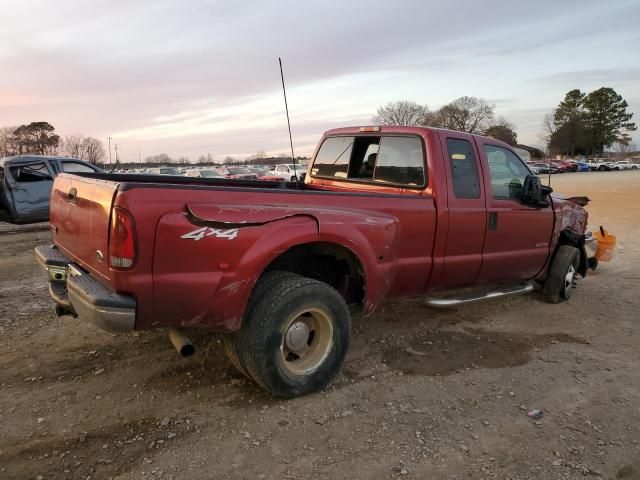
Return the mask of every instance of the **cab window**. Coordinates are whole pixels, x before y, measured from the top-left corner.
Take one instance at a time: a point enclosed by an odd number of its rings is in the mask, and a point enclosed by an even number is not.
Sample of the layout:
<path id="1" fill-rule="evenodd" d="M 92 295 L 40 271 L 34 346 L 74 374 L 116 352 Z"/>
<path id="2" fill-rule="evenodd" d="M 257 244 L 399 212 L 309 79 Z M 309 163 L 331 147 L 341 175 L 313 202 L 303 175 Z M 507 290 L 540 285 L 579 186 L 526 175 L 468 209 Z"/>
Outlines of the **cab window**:
<path id="1" fill-rule="evenodd" d="M 377 158 L 374 181 L 412 186 L 421 186 L 425 184 L 425 180 L 422 145 L 419 139 L 414 137 L 382 137 Z"/>
<path id="2" fill-rule="evenodd" d="M 48 181 L 52 180 L 52 177 L 45 163 L 43 162 L 34 163 L 18 166 L 13 166 L 9 169 L 12 176 L 16 182 L 23 183 L 31 182 Z"/>
<path id="3" fill-rule="evenodd" d="M 319 150 L 311 170 L 312 176 L 343 178 L 347 178 L 349 166 L 349 162 L 354 141 L 354 137 L 330 137 L 325 140 Z"/>
<path id="4" fill-rule="evenodd" d="M 523 162 L 512 152 L 504 148 L 492 145 L 484 145 L 485 154 L 489 168 L 493 198 L 498 199 L 520 199 L 524 183 L 526 176 L 531 174 Z"/>
<path id="5" fill-rule="evenodd" d="M 95 172 L 95 170 L 87 165 L 77 162 L 62 161 L 62 168 L 64 172 L 73 173 L 91 172 Z"/>
<path id="6" fill-rule="evenodd" d="M 324 141 L 319 150 L 311 170 L 311 176 L 330 177 L 355 181 L 403 185 L 411 187 L 420 187 L 425 185 L 426 179 L 424 161 L 424 154 L 421 141 L 417 137 L 401 136 L 347 136 L 343 137 L 329 137 Z"/>
<path id="7" fill-rule="evenodd" d="M 471 143 L 467 140 L 447 138 L 446 142 L 452 179 L 453 189 L 455 197 L 461 199 L 475 199 L 480 198 L 480 185 L 476 159 L 474 153 Z"/>

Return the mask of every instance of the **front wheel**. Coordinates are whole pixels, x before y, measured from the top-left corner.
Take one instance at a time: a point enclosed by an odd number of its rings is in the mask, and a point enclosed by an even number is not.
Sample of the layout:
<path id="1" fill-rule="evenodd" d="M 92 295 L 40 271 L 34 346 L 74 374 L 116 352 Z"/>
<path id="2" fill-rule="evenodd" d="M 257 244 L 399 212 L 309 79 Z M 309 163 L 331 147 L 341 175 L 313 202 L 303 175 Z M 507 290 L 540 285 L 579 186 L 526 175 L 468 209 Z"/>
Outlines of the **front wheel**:
<path id="1" fill-rule="evenodd" d="M 547 279 L 545 281 L 543 289 L 543 298 L 550 303 L 559 303 L 569 299 L 577 278 L 577 270 L 579 266 L 580 253 L 578 249 L 569 245 L 561 245 L 556 253 L 550 267 Z"/>
<path id="2" fill-rule="evenodd" d="M 345 301 L 337 291 L 325 283 L 296 275 L 287 275 L 273 281 L 248 312 L 236 340 L 236 349 L 241 363 L 249 375 L 261 386 L 275 396 L 289 398 L 304 395 L 324 388 L 333 378 L 340 368 L 347 352 L 350 335 L 350 315 Z"/>
<path id="3" fill-rule="evenodd" d="M 297 176 L 293 175 L 291 178 L 292 183 L 293 182 L 296 182 L 298 180 Z"/>
<path id="4" fill-rule="evenodd" d="M 637 166 L 633 166 L 632 165 L 631 170 L 637 170 Z"/>

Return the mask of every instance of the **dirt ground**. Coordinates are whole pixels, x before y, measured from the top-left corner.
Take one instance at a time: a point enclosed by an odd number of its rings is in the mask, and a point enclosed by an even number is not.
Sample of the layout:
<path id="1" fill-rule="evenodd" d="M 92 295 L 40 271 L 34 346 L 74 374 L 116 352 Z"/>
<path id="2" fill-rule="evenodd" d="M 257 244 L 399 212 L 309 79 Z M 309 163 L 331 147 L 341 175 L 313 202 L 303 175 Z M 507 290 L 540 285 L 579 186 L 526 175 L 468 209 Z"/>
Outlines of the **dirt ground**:
<path id="1" fill-rule="evenodd" d="M 552 176 L 552 187 L 564 193 L 589 195 L 590 226 L 605 225 L 620 238 L 615 259 L 581 282 L 568 304 L 545 305 L 536 294 L 445 311 L 432 310 L 417 302 L 390 302 L 370 319 L 355 319 L 352 346 L 341 374 L 326 391 L 290 401 L 275 400 L 234 372 L 222 351 L 220 337 L 199 331 L 190 332 L 198 351 L 191 359 L 180 359 L 163 332 L 110 335 L 70 317 L 56 318 L 44 278 L 34 260 L 32 247 L 48 242 L 48 231 L 0 234 L 0 424 L 0 479 L 106 478 L 223 479 L 345 479 L 364 478 L 475 479 L 640 478 L 640 252 L 634 249 L 640 232 L 640 172 L 592 172 Z M 539 420 L 531 420 L 526 412 L 536 407 L 545 413 Z"/>

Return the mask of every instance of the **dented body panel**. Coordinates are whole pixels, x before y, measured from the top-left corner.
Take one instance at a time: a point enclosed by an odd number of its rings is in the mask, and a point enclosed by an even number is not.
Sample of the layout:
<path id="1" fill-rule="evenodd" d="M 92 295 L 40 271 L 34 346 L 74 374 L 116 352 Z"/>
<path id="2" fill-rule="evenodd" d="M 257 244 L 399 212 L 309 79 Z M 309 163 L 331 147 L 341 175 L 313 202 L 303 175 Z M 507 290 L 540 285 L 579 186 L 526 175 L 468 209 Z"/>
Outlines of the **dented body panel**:
<path id="1" fill-rule="evenodd" d="M 290 267 L 298 252 L 332 253 L 349 272 L 348 279 L 337 278 L 336 290 L 358 303 L 366 316 L 386 298 L 424 295 L 431 292 L 486 283 L 543 278 L 563 230 L 584 234 L 587 213 L 575 202 L 555 198 L 551 205 L 530 207 L 515 200 L 494 200 L 483 146 L 489 144 L 510 148 L 495 140 L 456 132 L 414 127 L 382 127 L 382 134 L 410 136 L 421 139 L 426 185 L 410 187 L 317 178 L 309 175 L 302 184 L 288 183 L 106 174 L 59 175 L 54 184 L 51 217 L 53 242 L 77 269 L 113 292 L 135 300 L 135 329 L 142 330 L 161 327 L 203 326 L 222 333 L 239 329 L 251 293 L 261 274 L 271 269 Z M 456 199 L 446 141 L 453 138 L 471 143 L 478 169 L 480 196 L 472 199 Z M 130 214 L 135 227 L 136 259 L 130 269 L 111 268 L 96 252 L 107 253 L 114 207 Z M 359 128 L 328 131 L 322 139 L 337 135 L 358 135 Z M 75 188 L 77 195 L 71 202 L 68 189 Z"/>

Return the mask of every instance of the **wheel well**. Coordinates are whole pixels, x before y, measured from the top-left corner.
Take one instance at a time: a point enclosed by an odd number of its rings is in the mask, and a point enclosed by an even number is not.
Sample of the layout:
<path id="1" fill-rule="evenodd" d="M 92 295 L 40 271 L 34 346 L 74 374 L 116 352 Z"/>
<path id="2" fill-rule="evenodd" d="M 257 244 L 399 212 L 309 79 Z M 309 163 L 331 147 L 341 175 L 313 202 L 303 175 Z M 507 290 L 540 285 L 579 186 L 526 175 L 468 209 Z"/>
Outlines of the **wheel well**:
<path id="1" fill-rule="evenodd" d="M 365 285 L 364 269 L 358 257 L 350 250 L 337 244 L 322 242 L 315 242 L 295 246 L 286 251 L 270 263 L 265 269 L 263 274 L 270 271 L 288 271 L 324 282 L 336 289 L 343 297 L 348 304 L 363 304 Z"/>

